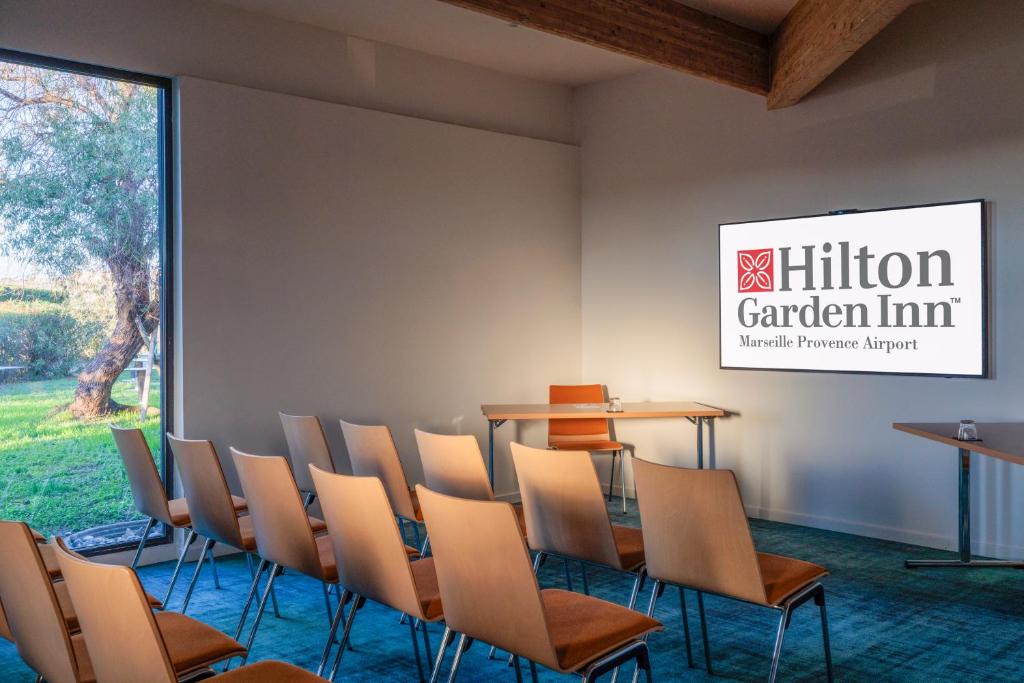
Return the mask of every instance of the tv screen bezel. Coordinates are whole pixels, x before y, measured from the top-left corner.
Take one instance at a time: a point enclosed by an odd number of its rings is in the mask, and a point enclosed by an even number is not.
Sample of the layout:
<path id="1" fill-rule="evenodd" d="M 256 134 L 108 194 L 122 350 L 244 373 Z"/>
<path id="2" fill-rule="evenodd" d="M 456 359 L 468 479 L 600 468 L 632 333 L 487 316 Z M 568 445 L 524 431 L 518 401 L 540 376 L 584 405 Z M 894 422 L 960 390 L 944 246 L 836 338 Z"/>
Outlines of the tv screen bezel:
<path id="1" fill-rule="evenodd" d="M 718 305 L 719 369 L 724 370 L 842 374 L 967 379 L 990 379 L 990 333 L 989 224 L 987 199 L 979 198 L 974 199 L 928 203 L 870 209 L 847 209 L 815 214 L 719 223 L 718 228 Z M 844 215 L 882 212 L 977 203 L 980 214 L 979 224 L 981 245 L 982 347 L 981 369 L 979 374 L 962 374 L 857 370 L 846 370 L 799 368 L 773 368 L 723 365 L 722 312 L 722 288 L 721 284 L 722 262 L 721 242 L 723 227 L 807 218 L 834 217 Z"/>

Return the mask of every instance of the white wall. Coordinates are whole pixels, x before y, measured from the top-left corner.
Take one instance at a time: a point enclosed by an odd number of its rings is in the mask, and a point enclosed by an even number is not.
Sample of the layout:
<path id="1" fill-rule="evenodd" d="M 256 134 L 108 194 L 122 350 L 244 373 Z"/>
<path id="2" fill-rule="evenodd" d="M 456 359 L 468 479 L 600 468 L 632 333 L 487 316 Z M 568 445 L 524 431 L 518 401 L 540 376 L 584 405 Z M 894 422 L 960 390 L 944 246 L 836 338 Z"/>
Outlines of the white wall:
<path id="1" fill-rule="evenodd" d="M 1024 5 L 1017 0 L 990 0 L 979 4 L 940 0 L 914 6 L 847 63 L 813 96 L 794 108 L 767 113 L 763 98 L 660 69 L 584 88 L 576 94 L 583 173 L 583 379 L 607 383 L 613 393 L 628 399 L 696 399 L 736 412 L 718 428 L 718 466 L 736 468 L 750 512 L 762 517 L 953 548 L 957 497 L 955 450 L 892 431 L 892 421 L 1019 420 L 1024 413 L 1024 355 L 1020 354 L 1024 315 L 1019 259 L 1024 256 L 1022 177 L 1024 158 Z M 994 377 L 986 381 L 718 370 L 717 224 L 723 222 L 819 213 L 838 208 L 892 206 L 985 196 L 992 202 Z M 1024 523 L 1016 512 L 1024 501 L 1024 472 L 1008 464 L 976 457 L 974 534 L 982 551 L 1024 555 Z M 678 464 L 693 464 L 692 426 L 651 422 L 621 424 L 618 435 L 637 444 L 637 456 Z"/>
<path id="2" fill-rule="evenodd" d="M 0 47 L 165 76 L 184 75 L 503 132 L 565 142 L 573 140 L 571 91 L 566 87 L 545 84 L 430 55 L 232 8 L 209 0 L 0 0 Z"/>
<path id="3" fill-rule="evenodd" d="M 391 425 L 412 482 L 422 480 L 412 427 L 451 433 L 475 433 L 486 446 L 486 423 L 478 407 L 485 402 L 543 401 L 550 381 L 575 381 L 580 375 L 580 257 L 578 148 L 187 78 L 180 80 L 181 222 L 179 365 L 181 371 L 179 428 L 187 437 L 212 438 L 226 460 L 228 445 L 258 453 L 286 452 L 277 411 L 321 415 L 342 467 L 347 467 L 336 419 Z M 500 494 L 514 489 L 509 458 L 501 457 L 496 489 Z M 516 429 L 503 428 L 501 452 Z"/>

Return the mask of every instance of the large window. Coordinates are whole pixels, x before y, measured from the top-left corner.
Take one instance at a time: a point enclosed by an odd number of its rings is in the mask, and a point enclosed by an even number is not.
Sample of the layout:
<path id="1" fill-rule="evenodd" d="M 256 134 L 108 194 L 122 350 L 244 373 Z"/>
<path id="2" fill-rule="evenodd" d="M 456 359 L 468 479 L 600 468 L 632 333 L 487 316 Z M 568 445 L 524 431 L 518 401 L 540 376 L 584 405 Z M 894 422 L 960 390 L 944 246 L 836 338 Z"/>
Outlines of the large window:
<path id="1" fill-rule="evenodd" d="M 171 248 L 170 181 L 171 88 L 168 80 L 0 50 L 0 518 L 25 521 L 45 534 L 61 534 L 77 549 L 95 553 L 137 545 L 145 523 L 135 511 L 124 467 L 110 435 L 110 423 L 143 429 L 165 484 L 172 479 L 163 436 L 170 421 Z M 156 527 L 150 542 L 167 540 L 170 530 Z"/>

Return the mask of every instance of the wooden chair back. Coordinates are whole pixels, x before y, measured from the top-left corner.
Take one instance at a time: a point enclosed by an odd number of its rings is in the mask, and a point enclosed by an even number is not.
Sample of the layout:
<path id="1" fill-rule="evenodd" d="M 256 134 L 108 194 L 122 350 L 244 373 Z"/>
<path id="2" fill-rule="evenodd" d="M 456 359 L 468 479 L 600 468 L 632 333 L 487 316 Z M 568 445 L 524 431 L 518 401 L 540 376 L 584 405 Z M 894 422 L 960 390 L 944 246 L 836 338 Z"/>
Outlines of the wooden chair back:
<path id="1" fill-rule="evenodd" d="M 472 500 L 440 494 L 420 485 L 417 489 L 431 543 L 446 624 L 453 630 L 560 671 L 548 629 L 538 584 L 532 569 L 529 552 L 522 537 L 512 506 L 505 502 Z"/>
<path id="2" fill-rule="evenodd" d="M 124 464 L 133 496 L 136 509 L 142 514 L 172 526 L 166 491 L 158 471 L 151 451 L 141 429 L 135 428 L 122 428 L 111 425 L 112 434 Z"/>
<path id="3" fill-rule="evenodd" d="M 525 515 L 528 542 L 532 549 L 585 560 L 622 569 L 605 502 L 596 471 L 589 453 L 582 451 L 557 451 L 533 448 L 512 442 L 511 450 L 519 485 Z"/>
<path id="4" fill-rule="evenodd" d="M 188 505 L 193 529 L 200 535 L 239 549 L 244 547 L 234 503 L 217 453 L 211 441 L 205 440 L 180 439 L 168 433 L 168 438 Z"/>
<path id="5" fill-rule="evenodd" d="M 416 512 L 409 487 L 399 455 L 389 428 L 383 425 L 358 425 L 341 420 L 340 422 L 354 475 L 362 477 L 377 477 L 384 487 L 392 508 L 396 514 L 407 519 L 416 520 Z"/>
<path id="6" fill-rule="evenodd" d="M 97 681 L 149 681 L 157 683 L 174 683 L 177 679 L 162 637 L 138 577 L 129 567 L 94 563 L 69 553 L 58 538 L 56 554 L 78 616 Z"/>
<path id="7" fill-rule="evenodd" d="M 309 470 L 309 465 L 313 465 L 323 470 L 332 472 L 336 471 L 323 428 L 319 418 L 315 416 L 297 416 L 279 413 L 288 446 L 295 481 L 299 489 L 306 492 L 313 492 L 314 486 Z"/>
<path id="8" fill-rule="evenodd" d="M 285 457 L 252 455 L 230 448 L 247 503 L 259 556 L 269 562 L 299 571 L 321 581 L 323 571 L 313 533 L 297 487 Z"/>
<path id="9" fill-rule="evenodd" d="M 329 473 L 311 466 L 311 473 L 334 549 L 340 584 L 354 593 L 418 618 L 424 618 L 404 541 L 381 481 L 375 477 L 349 476 Z"/>
<path id="10" fill-rule="evenodd" d="M 609 420 L 602 418 L 581 418 L 579 419 L 561 419 L 548 421 L 548 441 L 550 446 L 560 446 L 574 442 L 610 441 L 610 433 Z M 590 384 L 586 385 L 549 385 L 549 404 L 582 404 L 603 403 L 605 399 L 603 386 L 599 384 Z"/>
<path id="11" fill-rule="evenodd" d="M 700 470 L 667 466 L 634 459 L 634 466 L 648 573 L 653 578 L 707 592 L 720 594 L 763 605 L 768 604 L 756 551 L 734 473 L 729 470 Z"/>
<path id="12" fill-rule="evenodd" d="M 77 683 L 80 665 L 54 589 L 28 525 L 20 522 L 0 521 L 0 555 L 3 559 L 0 569 L 0 596 L 12 636 L 22 660 L 45 680 L 51 683 Z"/>
<path id="13" fill-rule="evenodd" d="M 436 492 L 455 497 L 488 501 L 494 500 L 493 492 L 490 485 L 487 470 L 476 438 L 472 435 L 442 435 L 430 433 L 416 429 L 415 435 L 422 462 L 427 487 Z"/>

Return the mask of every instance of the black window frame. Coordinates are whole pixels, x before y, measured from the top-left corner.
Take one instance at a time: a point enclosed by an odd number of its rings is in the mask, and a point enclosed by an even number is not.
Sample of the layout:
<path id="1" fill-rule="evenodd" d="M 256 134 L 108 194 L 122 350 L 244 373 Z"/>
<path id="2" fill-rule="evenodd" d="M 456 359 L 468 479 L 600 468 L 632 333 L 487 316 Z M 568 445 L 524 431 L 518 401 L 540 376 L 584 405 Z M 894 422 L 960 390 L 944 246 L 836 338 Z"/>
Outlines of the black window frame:
<path id="1" fill-rule="evenodd" d="M 157 88 L 159 92 L 158 134 L 160 139 L 158 154 L 160 194 L 159 221 L 161 228 L 160 244 L 161 288 L 160 334 L 161 354 L 161 434 L 160 453 L 165 491 L 169 499 L 174 496 L 174 481 L 173 460 L 166 435 L 173 423 L 174 409 L 173 377 L 175 282 L 174 275 L 175 261 L 174 166 L 175 94 L 171 78 L 40 55 L 0 47 L 0 61 L 16 63 L 96 77 L 130 82 Z M 136 549 L 138 542 L 130 542 L 81 550 L 81 554 L 88 556 L 103 555 Z M 173 528 L 160 524 L 164 531 L 161 535 L 147 539 L 145 547 L 173 543 Z"/>

